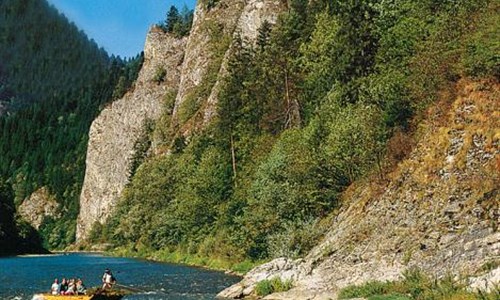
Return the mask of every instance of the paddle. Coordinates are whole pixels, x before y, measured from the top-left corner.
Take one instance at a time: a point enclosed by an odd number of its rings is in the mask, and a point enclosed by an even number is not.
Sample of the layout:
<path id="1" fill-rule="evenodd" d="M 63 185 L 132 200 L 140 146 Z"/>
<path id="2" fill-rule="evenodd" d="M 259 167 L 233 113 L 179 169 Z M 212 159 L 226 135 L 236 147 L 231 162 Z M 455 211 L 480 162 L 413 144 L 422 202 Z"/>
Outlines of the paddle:
<path id="1" fill-rule="evenodd" d="M 124 285 L 116 283 L 115 286 L 117 286 L 123 289 L 127 290 L 131 292 L 134 292 L 139 293 L 137 292 L 143 293 L 147 292 L 146 290 L 138 288 L 136 288 L 129 286 Z"/>

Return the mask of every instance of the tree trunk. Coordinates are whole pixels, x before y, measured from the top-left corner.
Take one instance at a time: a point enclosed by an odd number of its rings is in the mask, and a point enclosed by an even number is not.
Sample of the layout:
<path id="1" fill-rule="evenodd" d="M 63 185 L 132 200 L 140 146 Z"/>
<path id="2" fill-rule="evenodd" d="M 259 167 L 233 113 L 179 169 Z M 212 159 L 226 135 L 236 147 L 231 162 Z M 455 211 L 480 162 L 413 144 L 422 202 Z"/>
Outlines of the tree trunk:
<path id="1" fill-rule="evenodd" d="M 237 177 L 236 162 L 235 152 L 234 143 L 233 134 L 231 134 L 231 152 L 232 160 L 233 178 L 235 186 L 236 184 L 236 175 Z"/>

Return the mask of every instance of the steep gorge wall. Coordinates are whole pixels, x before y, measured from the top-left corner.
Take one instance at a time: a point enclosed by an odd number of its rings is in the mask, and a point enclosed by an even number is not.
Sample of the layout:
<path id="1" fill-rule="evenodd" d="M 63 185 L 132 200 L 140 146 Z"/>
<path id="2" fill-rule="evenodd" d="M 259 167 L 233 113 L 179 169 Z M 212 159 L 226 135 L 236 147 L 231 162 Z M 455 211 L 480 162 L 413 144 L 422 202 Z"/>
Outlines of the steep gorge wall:
<path id="1" fill-rule="evenodd" d="M 178 39 L 154 27 L 148 33 L 144 51 L 145 59 L 134 88 L 121 99 L 114 102 L 104 109 L 99 116 L 92 124 L 89 135 L 85 177 L 80 198 L 80 212 L 77 224 L 77 240 L 81 241 L 87 237 L 91 228 L 95 222 L 102 222 L 109 216 L 123 189 L 129 180 L 130 171 L 135 144 L 142 132 L 144 124 L 147 120 L 155 120 L 161 115 L 163 101 L 166 94 L 177 89 L 180 81 L 180 68 L 183 58 L 186 39 Z M 160 81 L 156 78 L 161 70 L 165 70 L 166 74 L 164 79 Z"/>
<path id="2" fill-rule="evenodd" d="M 80 199 L 80 212 L 77 228 L 77 240 L 81 241 L 87 237 L 94 222 L 104 222 L 111 213 L 129 179 L 129 173 L 134 145 L 141 133 L 142 126 L 146 119 L 157 120 L 162 113 L 162 99 L 172 92 L 176 92 L 175 102 L 171 119 L 171 132 L 187 137 L 209 124 L 214 115 L 221 82 L 225 75 L 232 39 L 238 34 L 250 40 L 255 39 L 259 28 L 264 20 L 274 24 L 279 14 L 286 8 L 286 1 L 278 0 L 220 0 L 214 7 L 208 8 L 206 1 L 199 1 L 196 7 L 193 24 L 189 37 L 182 40 L 178 40 L 158 30 L 152 30 L 148 35 L 145 48 L 145 62 L 133 90 L 104 110 L 92 124 L 87 154 L 85 179 Z M 158 85 L 153 79 L 159 67 L 166 69 L 167 79 Z M 157 141 L 153 141 L 154 147 Z"/>
<path id="3" fill-rule="evenodd" d="M 397 280 L 407 268 L 417 267 L 432 274 L 443 275 L 449 272 L 454 274 L 479 275 L 484 264 L 498 262 L 500 255 L 500 210 L 499 205 L 500 117 L 497 109 L 500 96 L 500 85 L 496 82 L 470 82 L 463 80 L 457 88 L 458 95 L 447 116 L 435 116 L 446 120 L 441 124 L 435 124 L 431 119 L 423 123 L 418 145 L 408 159 L 404 160 L 390 176 L 389 184 L 381 191 L 374 191 L 369 181 L 348 191 L 343 208 L 330 225 L 330 229 L 322 242 L 306 257 L 300 260 L 278 259 L 253 270 L 239 283 L 221 293 L 221 297 L 238 298 L 251 294 L 257 282 L 275 277 L 293 280 L 295 287 L 288 292 L 268 296 L 264 299 L 335 299 L 339 289 L 351 284 L 358 284 L 371 280 Z M 486 283 L 489 279 L 489 287 L 500 283 L 500 266 L 479 280 L 470 280 L 473 285 L 486 287 Z"/>
<path id="4" fill-rule="evenodd" d="M 280 12 L 284 11 L 286 8 L 285 2 L 280 0 L 262 1 L 264 0 L 248 0 L 240 15 L 233 35 L 238 35 L 246 41 L 252 42 L 256 40 L 260 26 L 266 21 L 272 24 L 275 23 Z M 211 122 L 216 113 L 216 107 L 221 87 L 222 81 L 218 80 L 212 89 L 203 113 L 203 124 L 205 126 Z M 227 73 L 227 63 L 231 52 L 229 47 L 224 56 L 224 59 L 219 71 L 218 77 L 223 78 Z"/>
<path id="5" fill-rule="evenodd" d="M 22 202 L 18 209 L 19 214 L 34 228 L 38 230 L 43 222 L 45 217 L 60 217 L 59 209 L 59 205 L 53 195 L 51 195 L 47 187 L 42 187 L 33 193 Z"/>
<path id="6" fill-rule="evenodd" d="M 173 116 L 174 124 L 179 130 L 181 135 L 188 136 L 198 129 L 202 129 L 209 124 L 215 114 L 216 106 L 222 80 L 227 73 L 227 64 L 231 49 L 232 40 L 238 35 L 245 38 L 249 41 L 255 40 L 258 30 L 264 21 L 274 24 L 279 14 L 286 9 L 286 1 L 278 0 L 219 0 L 215 6 L 209 9 L 203 0 L 197 4 L 193 27 L 187 46 L 180 87 L 176 98 Z M 184 105 L 196 106 L 196 111 L 186 119 L 183 115 L 182 109 Z M 195 103 L 186 105 L 187 100 Z"/>

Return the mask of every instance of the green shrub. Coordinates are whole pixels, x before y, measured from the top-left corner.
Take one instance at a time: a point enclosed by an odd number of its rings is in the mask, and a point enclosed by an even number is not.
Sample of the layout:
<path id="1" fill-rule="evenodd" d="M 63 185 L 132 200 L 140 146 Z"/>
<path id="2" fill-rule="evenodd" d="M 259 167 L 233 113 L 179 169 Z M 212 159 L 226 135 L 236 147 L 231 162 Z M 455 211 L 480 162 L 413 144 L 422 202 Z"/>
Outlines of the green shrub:
<path id="1" fill-rule="evenodd" d="M 500 77 L 500 44 L 499 40 L 500 36 L 500 26 L 498 26 L 500 20 L 500 16 L 497 9 L 492 8 L 490 13 L 486 14 L 479 24 L 479 28 L 468 40 L 464 57 L 463 62 L 466 74 L 474 77 L 489 76 Z"/>
<path id="2" fill-rule="evenodd" d="M 387 282 L 375 281 L 371 281 L 361 285 L 355 285 L 349 286 L 341 290 L 339 294 L 339 299 L 362 298 L 366 298 L 370 296 L 379 295 L 384 295 L 390 292 L 393 286 L 393 283 Z"/>
<path id="3" fill-rule="evenodd" d="M 388 295 L 380 295 L 372 296 L 368 297 L 368 300 L 410 300 L 411 298 L 405 295 L 397 294 L 390 294 Z"/>
<path id="4" fill-rule="evenodd" d="M 271 294 L 273 291 L 272 285 L 270 280 L 263 280 L 259 282 L 258 282 L 255 288 L 255 293 L 259 296 L 265 296 Z"/>
<path id="5" fill-rule="evenodd" d="M 366 298 L 369 300 L 403 300 L 407 299 L 426 300 L 442 300 L 457 299 L 466 300 L 481 299 L 485 300 L 498 299 L 499 291 L 493 291 L 489 293 L 478 291 L 476 292 L 468 291 L 466 283 L 455 279 L 450 275 L 437 279 L 424 274 L 420 269 L 410 269 L 403 273 L 403 280 L 395 282 L 386 282 L 374 281 L 359 285 L 348 286 L 340 291 L 339 295 L 339 299 L 361 298 Z"/>
<path id="6" fill-rule="evenodd" d="M 232 266 L 231 270 L 239 274 L 244 274 L 248 272 L 252 269 L 257 265 L 256 263 L 249 260 L 245 260 Z"/>
<path id="7" fill-rule="evenodd" d="M 284 257 L 293 258 L 298 258 L 307 254 L 307 252 L 311 249 L 324 233 L 324 228 L 319 225 L 318 219 L 305 221 L 300 220 L 293 222 L 287 222 L 281 226 L 283 226 L 282 230 L 268 236 L 269 257 L 272 258 Z"/>
<path id="8" fill-rule="evenodd" d="M 271 285 L 273 289 L 273 292 L 284 292 L 290 290 L 293 286 L 293 284 L 291 280 L 286 280 L 284 281 L 280 279 L 282 278 L 276 277 L 271 280 Z"/>
<path id="9" fill-rule="evenodd" d="M 155 72 L 155 74 L 153 78 L 153 81 L 159 84 L 160 83 L 164 82 L 165 78 L 167 74 L 167 71 L 162 67 L 158 67 Z"/>
<path id="10" fill-rule="evenodd" d="M 185 124 L 188 120 L 192 118 L 200 108 L 202 99 L 201 100 L 198 96 L 198 92 L 191 92 L 185 99 L 181 104 L 179 107 L 178 112 L 178 116 L 180 124 Z"/>
<path id="11" fill-rule="evenodd" d="M 270 280 L 263 280 L 257 283 L 256 287 L 255 288 L 255 293 L 259 296 L 265 296 L 273 293 L 282 292 L 290 290 L 293 286 L 293 284 L 291 280 L 287 280 L 283 281 L 280 277 L 276 277 Z"/>
<path id="12" fill-rule="evenodd" d="M 219 1 L 220 0 L 207 0 L 206 6 L 208 10 L 209 10 L 215 7 Z"/>

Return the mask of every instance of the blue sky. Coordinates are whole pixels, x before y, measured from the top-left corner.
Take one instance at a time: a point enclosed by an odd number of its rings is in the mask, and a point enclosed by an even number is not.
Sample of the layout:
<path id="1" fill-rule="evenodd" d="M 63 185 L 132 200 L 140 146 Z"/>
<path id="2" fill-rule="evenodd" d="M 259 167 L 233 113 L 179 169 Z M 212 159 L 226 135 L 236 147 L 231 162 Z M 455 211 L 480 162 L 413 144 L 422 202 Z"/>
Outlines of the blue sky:
<path id="1" fill-rule="evenodd" d="M 190 8 L 194 8 L 196 0 L 47 0 L 52 4 L 61 12 L 101 46 L 105 48 L 108 53 L 118 55 L 122 57 L 131 57 L 143 50 L 144 43 L 147 31 L 151 25 L 165 19 L 165 15 L 171 5 L 175 5 L 181 10 L 184 5 Z"/>

